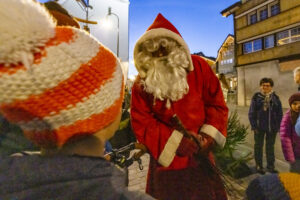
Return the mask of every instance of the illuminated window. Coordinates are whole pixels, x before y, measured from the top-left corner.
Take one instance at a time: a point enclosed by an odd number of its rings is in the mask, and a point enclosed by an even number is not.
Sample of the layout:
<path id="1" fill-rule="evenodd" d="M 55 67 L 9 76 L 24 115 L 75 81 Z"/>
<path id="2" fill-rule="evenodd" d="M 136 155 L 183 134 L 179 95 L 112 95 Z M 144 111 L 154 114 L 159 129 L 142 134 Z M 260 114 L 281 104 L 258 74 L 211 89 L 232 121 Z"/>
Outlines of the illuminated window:
<path id="1" fill-rule="evenodd" d="M 254 40 L 253 43 L 253 51 L 258 51 L 262 49 L 262 39 L 256 39 L 258 40 Z"/>
<path id="2" fill-rule="evenodd" d="M 246 42 L 248 43 L 244 43 L 243 48 L 243 50 L 245 54 L 250 53 L 253 51 L 252 48 L 252 42 Z"/>
<path id="3" fill-rule="evenodd" d="M 247 15 L 248 25 L 254 24 L 260 21 L 266 20 L 269 17 L 276 15 L 280 13 L 280 5 L 278 0 L 277 1 L 273 1 L 273 2 L 259 8 L 251 12 Z"/>
<path id="4" fill-rule="evenodd" d="M 257 14 L 256 13 L 251 15 L 250 16 L 250 24 L 253 24 L 257 22 Z"/>
<path id="5" fill-rule="evenodd" d="M 274 47 L 274 35 L 272 35 L 264 37 L 264 47 L 265 49 Z"/>
<path id="6" fill-rule="evenodd" d="M 262 50 L 262 39 L 260 38 L 261 39 L 257 39 L 253 41 L 249 42 L 243 44 L 243 50 L 244 54 L 245 54 L 258 51 Z"/>
<path id="7" fill-rule="evenodd" d="M 260 10 L 259 15 L 260 13 L 260 21 L 264 20 L 268 18 L 268 9 L 266 8 L 262 9 L 264 10 Z"/>
<path id="8" fill-rule="evenodd" d="M 298 27 L 291 29 L 287 30 L 277 33 L 277 45 L 282 45 L 298 41 L 300 41 L 300 27 Z"/>
<path id="9" fill-rule="evenodd" d="M 272 4 L 270 9 L 271 11 L 271 16 L 272 16 L 276 15 L 280 13 L 280 7 L 278 2 L 277 4 L 273 5 Z"/>
<path id="10" fill-rule="evenodd" d="M 297 28 L 291 29 L 291 42 L 295 42 L 300 40 L 300 27 L 295 27 Z"/>

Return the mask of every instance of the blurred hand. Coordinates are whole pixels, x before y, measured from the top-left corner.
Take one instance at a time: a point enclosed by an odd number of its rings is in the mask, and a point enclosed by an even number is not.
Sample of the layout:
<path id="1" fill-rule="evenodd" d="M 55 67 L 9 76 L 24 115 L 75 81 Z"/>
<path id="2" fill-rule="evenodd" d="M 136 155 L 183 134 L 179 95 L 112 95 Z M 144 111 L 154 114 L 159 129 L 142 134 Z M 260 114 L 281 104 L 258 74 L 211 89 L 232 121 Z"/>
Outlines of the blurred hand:
<path id="1" fill-rule="evenodd" d="M 197 136 L 197 140 L 198 140 L 201 147 L 200 149 L 200 153 L 204 154 L 208 154 L 213 148 L 215 144 L 215 140 L 210 136 L 204 133 L 200 132 Z"/>
<path id="2" fill-rule="evenodd" d="M 253 130 L 254 134 L 256 134 L 260 132 L 256 129 Z"/>
<path id="3" fill-rule="evenodd" d="M 185 137 L 183 137 L 177 149 L 176 155 L 184 157 L 187 156 L 191 157 L 191 156 L 199 151 L 199 147 L 193 139 Z"/>

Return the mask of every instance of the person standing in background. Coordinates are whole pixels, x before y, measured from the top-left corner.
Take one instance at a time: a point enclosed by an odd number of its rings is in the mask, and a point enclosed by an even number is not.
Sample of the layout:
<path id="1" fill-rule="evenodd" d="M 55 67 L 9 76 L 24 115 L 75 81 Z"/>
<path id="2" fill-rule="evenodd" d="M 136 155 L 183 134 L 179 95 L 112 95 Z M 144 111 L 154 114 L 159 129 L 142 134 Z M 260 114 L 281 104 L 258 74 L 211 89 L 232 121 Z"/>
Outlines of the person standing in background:
<path id="1" fill-rule="evenodd" d="M 266 135 L 266 148 L 267 166 L 267 170 L 272 173 L 276 173 L 277 171 L 274 164 L 275 163 L 274 146 L 277 132 L 279 131 L 281 119 L 283 114 L 282 111 L 282 105 L 280 100 L 278 96 L 272 90 L 274 83 L 271 78 L 262 78 L 260 81 L 260 92 L 255 93 L 252 98 L 250 107 L 248 115 L 251 127 L 254 133 L 254 142 L 255 140 L 254 149 L 254 153 L 256 165 L 256 169 L 258 173 L 264 174 L 265 172 L 263 165 L 263 153 L 264 139 Z"/>
<path id="2" fill-rule="evenodd" d="M 298 91 L 300 91 L 300 66 L 298 67 L 293 70 L 294 80 L 297 85 L 298 83 Z"/>
<path id="3" fill-rule="evenodd" d="M 299 125 L 295 126 L 300 110 L 300 93 L 298 92 L 289 97 L 289 102 L 290 108 L 285 114 L 281 122 L 280 131 L 280 137 L 282 146 L 282 150 L 285 158 L 290 164 L 290 171 L 300 173 L 300 137 L 296 134 L 297 129 L 299 133 Z"/>

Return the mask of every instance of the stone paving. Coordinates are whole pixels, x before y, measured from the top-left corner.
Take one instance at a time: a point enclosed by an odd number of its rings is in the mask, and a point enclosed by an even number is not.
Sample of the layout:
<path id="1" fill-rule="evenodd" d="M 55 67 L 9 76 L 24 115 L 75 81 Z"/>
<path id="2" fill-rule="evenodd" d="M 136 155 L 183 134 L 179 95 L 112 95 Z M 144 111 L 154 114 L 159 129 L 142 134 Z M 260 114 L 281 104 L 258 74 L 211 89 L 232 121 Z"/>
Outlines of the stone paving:
<path id="1" fill-rule="evenodd" d="M 138 163 L 136 162 L 132 165 L 129 168 L 129 187 L 128 185 L 129 190 L 138 190 L 143 192 L 145 191 L 147 174 L 149 161 L 149 154 L 145 154 L 142 158 L 143 165 L 144 169 L 140 170 L 138 166 Z M 250 181 L 259 175 L 255 173 L 251 175 L 244 178 L 238 179 L 234 179 L 228 176 L 225 177 L 226 183 L 227 185 L 233 193 L 229 195 L 229 200 L 240 200 L 244 199 L 244 196 L 245 190 L 248 185 Z"/>
<path id="2" fill-rule="evenodd" d="M 134 162 L 129 168 L 129 187 L 128 185 L 129 190 L 136 190 L 143 191 L 144 193 L 146 186 L 146 181 L 148 169 L 149 161 L 149 154 L 144 154 L 141 158 L 143 166 L 143 170 L 140 170 L 137 162 Z"/>

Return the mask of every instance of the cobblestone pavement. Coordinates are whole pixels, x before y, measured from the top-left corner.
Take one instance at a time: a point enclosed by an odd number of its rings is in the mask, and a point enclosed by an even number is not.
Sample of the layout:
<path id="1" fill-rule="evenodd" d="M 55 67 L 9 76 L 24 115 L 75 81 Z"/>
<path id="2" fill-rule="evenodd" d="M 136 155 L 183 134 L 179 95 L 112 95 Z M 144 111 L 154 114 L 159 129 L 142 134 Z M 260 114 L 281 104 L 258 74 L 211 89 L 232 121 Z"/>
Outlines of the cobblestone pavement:
<path id="1" fill-rule="evenodd" d="M 146 181 L 148 169 L 149 161 L 149 154 L 145 154 L 140 158 L 142 159 L 143 169 L 144 170 L 140 170 L 137 162 L 135 162 L 130 166 L 128 170 L 129 170 L 129 187 L 128 185 L 129 190 L 136 190 L 143 191 L 144 193 L 146 186 Z"/>
<path id="2" fill-rule="evenodd" d="M 226 183 L 229 189 L 234 192 L 228 194 L 230 200 L 244 200 L 245 195 L 245 191 L 250 181 L 256 177 L 261 175 L 255 173 L 254 169 L 255 163 L 253 159 L 249 161 L 248 165 L 251 169 L 253 173 L 249 176 L 242 178 L 238 179 L 234 179 L 227 176 L 225 177 Z M 144 169 L 140 170 L 137 161 L 129 167 L 129 187 L 128 185 L 129 190 L 136 190 L 145 191 L 149 160 L 149 156 L 150 155 L 146 154 L 141 157 Z M 275 152 L 276 160 L 275 164 L 277 169 L 282 172 L 284 171 L 288 171 L 289 167 L 287 163 L 284 161 L 282 153 L 280 144 L 279 137 L 277 137 L 275 147 Z M 250 130 L 245 144 L 238 147 L 236 153 L 242 155 L 250 153 L 248 152 L 253 152 L 253 138 L 251 134 Z M 237 110 L 241 121 L 244 125 L 249 125 L 247 114 L 248 114 L 248 107 L 233 106 L 229 106 L 230 111 Z"/>

